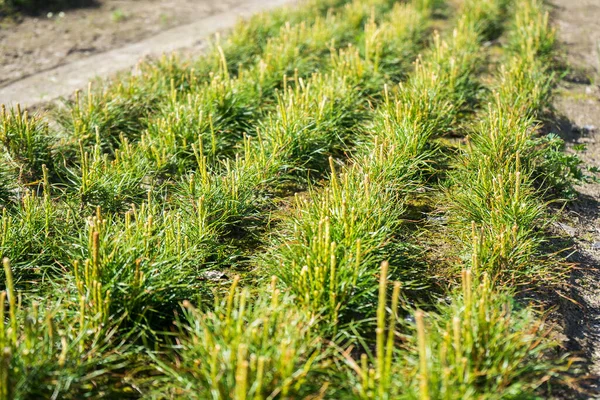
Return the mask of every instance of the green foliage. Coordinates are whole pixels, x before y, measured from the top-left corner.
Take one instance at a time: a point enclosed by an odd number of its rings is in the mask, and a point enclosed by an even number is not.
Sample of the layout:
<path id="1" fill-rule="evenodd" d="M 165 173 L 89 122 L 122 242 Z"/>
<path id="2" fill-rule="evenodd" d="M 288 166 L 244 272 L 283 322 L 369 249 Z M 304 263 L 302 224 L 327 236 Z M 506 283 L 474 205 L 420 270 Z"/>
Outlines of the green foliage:
<path id="1" fill-rule="evenodd" d="M 391 238 L 398 229 L 403 209 L 397 204 L 401 199 L 380 175 L 372 175 L 356 167 L 338 177 L 332 170 L 331 185 L 326 191 L 310 191 L 306 198 L 297 198 L 294 212 L 282 228 L 283 235 L 273 244 L 273 254 L 267 261 L 273 270 L 298 298 L 298 302 L 309 310 L 326 315 L 332 321 L 347 320 L 348 314 L 353 315 L 369 314 L 372 309 L 375 275 L 380 261 L 398 246 Z"/>
<path id="2" fill-rule="evenodd" d="M 156 367 L 163 375 L 158 381 L 151 397 L 160 398 L 184 397 L 192 399 L 257 398 L 281 398 L 303 397 L 318 392 L 325 383 L 319 379 L 319 372 L 323 368 L 327 353 L 325 341 L 319 337 L 316 330 L 316 318 L 299 311 L 294 305 L 294 298 L 276 289 L 274 280 L 269 290 L 253 295 L 249 290 L 236 287 L 239 282 L 235 279 L 227 297 L 217 301 L 213 310 L 203 312 L 195 308 L 188 302 L 184 303 L 183 317 L 177 322 L 178 332 L 178 344 L 174 349 L 176 359 L 156 359 Z"/>
<path id="3" fill-rule="evenodd" d="M 477 31 L 481 34 L 483 39 L 488 40 L 494 40 L 501 34 L 504 28 L 504 22 L 506 18 L 507 8 L 512 0 L 485 0 L 473 1 L 467 0 L 465 3 L 465 8 L 464 12 L 469 23 L 474 24 Z"/>
<path id="4" fill-rule="evenodd" d="M 143 203 L 139 209 L 135 207 L 126 213 L 124 219 L 109 215 L 105 217 L 98 209 L 96 216 L 88 218 L 85 230 L 79 232 L 79 236 L 71 239 L 77 245 L 70 254 L 74 282 L 80 297 L 85 298 L 102 322 L 116 318 L 122 319 L 125 326 L 136 325 L 138 334 L 152 332 L 163 327 L 170 321 L 171 313 L 182 299 L 204 294 L 203 284 L 196 277 L 205 268 L 214 246 L 214 236 L 210 230 L 203 228 L 207 225 L 199 214 L 194 220 L 199 226 L 183 224 L 183 214 L 164 210 L 154 204 Z"/>
<path id="5" fill-rule="evenodd" d="M 134 162 L 135 151 L 126 139 L 122 138 L 122 144 L 119 149 L 115 150 L 115 158 L 111 159 L 108 154 L 102 154 L 99 137 L 98 144 L 88 153 L 81 144 L 79 154 L 80 158 L 79 167 L 67 170 L 67 178 L 70 182 L 69 189 L 76 190 L 82 206 L 86 206 L 90 209 L 100 208 L 111 212 L 124 211 L 133 204 L 137 204 L 147 197 L 149 183 L 146 179 L 148 167 L 144 162 Z"/>
<path id="6" fill-rule="evenodd" d="M 561 273 L 561 269 L 548 270 L 548 263 L 540 253 L 543 238 L 539 232 L 550 220 L 545 214 L 546 207 L 535 184 L 536 179 L 551 188 L 551 184 L 565 185 L 572 178 L 566 175 L 562 182 L 552 177 L 556 169 L 561 169 L 566 159 L 560 161 L 552 155 L 552 148 L 539 149 L 540 140 L 536 138 L 536 119 L 547 105 L 554 77 L 544 63 L 555 33 L 548 27 L 548 17 L 541 17 L 541 4 L 535 0 L 524 0 L 521 8 L 517 7 L 511 36 L 514 40 L 509 45 L 510 57 L 505 68 L 499 71 L 494 92 L 487 111 L 471 129 L 470 139 L 452 176 L 453 188 L 448 192 L 449 207 L 457 226 L 458 234 L 473 260 L 482 260 L 477 266 L 472 260 L 472 267 L 478 272 L 486 270 L 502 281 L 509 282 L 524 276 L 551 280 Z"/>
<path id="7" fill-rule="evenodd" d="M 530 62 L 534 62 L 535 58 L 542 61 L 552 58 L 552 53 L 555 47 L 556 35 L 555 29 L 549 22 L 549 13 L 545 11 L 541 2 L 537 0 L 521 1 L 515 4 L 515 15 L 509 36 L 509 48 L 516 53 Z"/>
<path id="8" fill-rule="evenodd" d="M 3 161 L 9 164 L 11 168 L 18 171 L 19 181 L 26 184 L 42 181 L 44 165 L 51 167 L 52 161 L 51 149 L 52 139 L 49 133 L 48 124 L 39 116 L 30 117 L 27 111 L 23 112 L 19 106 L 8 111 L 2 106 L 0 117 L 0 143 L 5 156 Z"/>
<path id="9" fill-rule="evenodd" d="M 340 157 L 351 148 L 354 142 L 359 136 L 362 122 L 366 116 L 364 101 L 353 87 L 349 85 L 344 76 L 315 74 L 309 81 L 299 80 L 294 87 L 287 88 L 279 98 L 276 110 L 259 129 L 259 138 L 264 144 L 266 152 L 276 157 L 288 172 L 297 174 L 322 173 L 328 162 L 329 157 Z"/>
<path id="10" fill-rule="evenodd" d="M 118 23 L 122 22 L 129 18 L 129 16 L 122 10 L 118 8 L 114 10 L 111 15 L 111 18 L 113 22 Z"/>
<path id="11" fill-rule="evenodd" d="M 460 100 L 467 97 L 471 86 L 469 76 L 475 62 L 478 34 L 468 25 L 462 23 L 449 44 L 436 38 L 432 51 L 425 60 L 417 62 L 414 73 L 406 84 L 400 85 L 394 98 L 385 93 L 380 116 L 376 120 L 374 133 L 360 149 L 359 155 L 340 177 L 336 175 L 332 160 L 330 185 L 322 190 L 309 191 L 306 197 L 298 197 L 293 211 L 283 222 L 283 228 L 272 244 L 266 260 L 268 266 L 292 291 L 303 305 L 313 312 L 322 313 L 332 320 L 346 322 L 353 317 L 371 315 L 376 291 L 375 278 L 380 261 L 399 256 L 406 245 L 397 238 L 403 217 L 405 200 L 418 185 L 429 154 L 427 143 L 429 138 L 448 129 L 463 104 Z M 404 277 L 418 275 L 411 271 L 397 271 Z"/>
<path id="12" fill-rule="evenodd" d="M 234 160 L 225 160 L 220 166 L 219 172 L 211 173 L 207 166 L 207 158 L 202 153 L 198 153 L 198 171 L 181 184 L 178 201 L 181 205 L 181 209 L 188 215 L 199 215 L 204 221 L 201 227 L 209 226 L 221 236 L 242 235 L 249 225 L 260 223 L 261 211 L 265 211 L 272 204 L 269 195 L 271 191 L 270 185 L 276 184 L 278 164 L 263 153 L 255 153 L 249 148 L 251 142 L 247 141 L 245 151 L 246 157 L 238 157 Z"/>
<path id="13" fill-rule="evenodd" d="M 303 6 L 261 14 L 238 26 L 197 60 L 168 57 L 140 64 L 135 72 L 78 93 L 55 113 L 56 125 L 16 109 L 2 112 L 0 128 L 0 254 L 12 260 L 0 277 L 0 350 L 0 399 L 109 397 L 270 399 L 277 398 L 442 399 L 535 397 L 546 380 L 564 373 L 570 366 L 567 357 L 558 356 L 539 315 L 518 304 L 509 285 L 557 277 L 563 269 L 542 251 L 549 220 L 545 198 L 568 193 L 582 176 L 578 158 L 562 153 L 562 142 L 554 136 L 539 137 L 538 120 L 548 107 L 555 78 L 550 68 L 555 35 L 538 0 L 465 0 L 457 9 L 438 0 L 414 0 L 400 4 L 389 0 L 312 0 Z M 507 28 L 502 68 L 487 77 L 484 42 L 496 39 Z M 421 213 L 440 197 L 440 182 L 448 187 L 443 203 L 448 226 L 429 224 Z M 453 152 L 444 152 L 445 135 L 469 134 Z M 454 277 L 465 268 L 462 290 L 454 288 Z M 438 249 L 427 248 L 433 235 L 439 235 Z M 274 274 L 270 288 L 263 285 Z M 392 290 L 387 279 L 397 280 Z"/>
<path id="14" fill-rule="evenodd" d="M 112 153 L 118 146 L 121 136 L 130 140 L 139 138 L 142 128 L 142 119 L 149 110 L 155 95 L 147 95 L 154 89 L 141 87 L 134 85 L 124 85 L 120 84 L 94 90 L 91 83 L 86 94 L 83 98 L 78 91 L 74 100 L 66 102 L 70 110 L 70 115 L 59 114 L 58 119 L 69 133 L 69 140 L 80 141 L 87 145 L 94 145 L 98 135 L 100 139 L 100 144 L 103 152 Z M 138 79 L 132 79 L 134 82 Z"/>
<path id="15" fill-rule="evenodd" d="M 9 163 L 10 162 L 6 161 L 7 156 L 4 152 L 0 157 L 3 157 L 0 160 L 0 207 L 6 207 L 9 203 L 14 192 L 17 188 L 17 177 L 15 172 L 13 168 L 11 168 Z"/>
<path id="16" fill-rule="evenodd" d="M 450 304 L 442 307 L 437 315 L 432 314 L 427 322 L 422 311 L 415 312 L 417 337 L 415 345 L 419 350 L 418 390 L 414 384 L 414 392 L 419 393 L 421 398 L 465 399 L 536 398 L 539 387 L 568 368 L 570 362 L 559 357 L 552 358 L 557 344 L 549 336 L 549 328 L 531 310 L 519 308 L 513 304 L 510 294 L 495 289 L 486 274 L 480 281 L 473 280 L 470 271 L 463 271 L 462 291 L 454 295 Z"/>
<path id="17" fill-rule="evenodd" d="M 34 301 L 31 305 L 22 305 L 22 295 L 15 290 L 9 260 L 3 259 L 7 291 L 0 292 L 0 345 L 2 349 L 0 356 L 0 399 L 60 398 L 77 399 L 83 396 L 127 396 L 133 394 L 133 388 L 122 379 L 122 374 L 130 359 L 135 358 L 131 353 L 127 354 L 127 348 L 114 337 L 115 331 L 110 323 L 98 329 L 91 321 L 93 316 L 85 314 L 83 309 L 77 310 L 77 304 L 59 300 L 42 300 L 42 304 Z M 8 316 L 4 313 L 8 304 Z"/>
<path id="18" fill-rule="evenodd" d="M 51 201 L 47 195 L 43 198 L 37 197 L 30 192 L 25 192 L 24 196 L 16 205 L 3 209 L 0 213 L 0 256 L 12 259 L 14 272 L 17 282 L 25 281 L 29 278 L 40 279 L 60 261 L 65 261 L 65 247 L 62 241 L 67 234 L 78 226 L 73 217 L 64 206 L 56 207 Z"/>
<path id="19" fill-rule="evenodd" d="M 538 398 L 538 389 L 551 379 L 557 378 L 571 366 L 567 359 L 553 355 L 558 344 L 549 338 L 550 328 L 529 309 L 521 309 L 515 305 L 510 293 L 495 288 L 486 274 L 478 282 L 469 269 L 463 272 L 462 288 L 453 293 L 447 303 L 438 306 L 435 312 L 414 311 L 414 324 L 408 324 L 400 316 L 399 304 L 406 304 L 400 300 L 400 284 L 396 282 L 392 295 L 390 316 L 386 315 L 386 279 L 381 275 L 375 353 L 370 356 L 364 353 L 358 363 L 346 353 L 341 353 L 340 358 L 348 372 L 347 376 L 355 398 L 364 399 L 488 399 L 515 398 Z"/>
<path id="20" fill-rule="evenodd" d="M 472 251 L 484 259 L 482 267 L 494 274 L 503 274 L 506 279 L 514 278 L 514 274 L 543 267 L 542 263 L 531 264 L 531 260 L 536 255 L 540 242 L 537 231 L 545 219 L 545 203 L 541 202 L 532 184 L 531 169 L 529 165 L 532 161 L 530 148 L 531 120 L 497 108 L 501 103 L 497 102 L 496 107 L 490 105 L 489 110 L 472 135 L 472 141 L 469 145 L 460 166 L 453 176 L 453 187 L 450 204 L 463 228 L 463 239 Z M 481 236 L 475 234 L 474 229 L 481 230 Z M 470 229 L 472 224 L 477 227 Z M 523 161 L 521 154 L 525 154 Z"/>
<path id="21" fill-rule="evenodd" d="M 580 158 L 575 154 L 570 154 L 565 152 L 565 145 L 563 140 L 555 134 L 549 134 L 535 140 L 531 147 L 537 149 L 537 153 L 534 158 L 536 160 L 535 173 L 540 186 L 546 188 L 551 191 L 553 196 L 568 199 L 574 199 L 577 195 L 573 185 L 585 182 L 589 179 L 582 171 L 583 164 Z"/>
<path id="22" fill-rule="evenodd" d="M 185 97 L 174 90 L 169 100 L 162 103 L 156 116 L 149 121 L 147 133 L 143 134 L 141 147 L 148 148 L 149 156 L 159 163 L 159 171 L 180 173 L 191 168 L 196 162 L 192 146 L 202 144 L 203 152 L 209 157 L 211 162 L 224 158 L 230 158 L 235 155 L 236 147 L 241 142 L 244 135 L 253 133 L 259 116 L 257 105 L 258 94 L 251 83 L 240 79 L 231 79 L 225 74 L 214 76 L 208 85 L 196 94 L 189 94 Z"/>

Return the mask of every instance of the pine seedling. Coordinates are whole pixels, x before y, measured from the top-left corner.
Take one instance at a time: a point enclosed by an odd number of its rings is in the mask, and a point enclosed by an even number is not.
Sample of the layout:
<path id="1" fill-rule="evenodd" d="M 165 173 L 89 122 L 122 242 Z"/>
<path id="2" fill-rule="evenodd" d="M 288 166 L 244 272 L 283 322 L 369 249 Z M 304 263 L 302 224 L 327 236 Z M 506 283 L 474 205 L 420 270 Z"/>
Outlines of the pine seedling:
<path id="1" fill-rule="evenodd" d="M 165 321 L 181 299 L 202 291 L 202 283 L 197 280 L 198 273 L 207 267 L 207 259 L 214 254 L 214 236 L 202 224 L 196 225 L 197 219 L 190 223 L 184 223 L 181 213 L 164 210 L 153 204 L 143 203 L 139 208 L 135 207 L 125 214 L 124 220 L 109 214 L 105 215 L 98 208 L 95 216 L 88 219 L 86 233 L 75 240 L 80 244 L 80 250 L 72 254 L 73 275 L 79 296 L 84 301 L 86 309 L 90 309 L 100 325 L 111 319 L 120 319 L 123 330 L 137 324 L 137 333 L 154 335 L 154 331 L 164 327 Z M 204 228 L 203 237 L 197 233 Z"/>
<path id="2" fill-rule="evenodd" d="M 260 129 L 260 134 L 266 153 L 279 160 L 282 165 L 288 165 L 286 173 L 303 175 L 322 172 L 326 166 L 330 156 L 339 157 L 352 148 L 354 141 L 358 138 L 362 123 L 367 115 L 362 100 L 352 86 L 349 85 L 344 76 L 315 74 L 309 81 L 298 79 L 294 87 L 289 87 L 279 96 L 276 113 L 271 116 Z"/>
<path id="3" fill-rule="evenodd" d="M 154 97 L 147 98 L 148 94 L 153 92 L 132 83 L 138 81 L 133 77 L 129 83 L 120 83 L 105 87 L 95 88 L 90 84 L 86 93 L 76 92 L 73 100 L 65 103 L 70 114 L 58 114 L 58 120 L 70 134 L 65 140 L 69 143 L 74 139 L 75 143 L 79 142 L 83 143 L 84 147 L 99 145 L 102 153 L 113 153 L 120 143 L 122 135 L 129 140 L 137 140 L 141 134 L 144 125 L 142 120 L 147 114 Z"/>
<path id="4" fill-rule="evenodd" d="M 509 50 L 519 55 L 523 58 L 530 62 L 535 62 L 535 60 L 544 61 L 551 59 L 553 49 L 555 48 L 556 32 L 555 28 L 549 24 L 549 16 L 548 12 L 544 10 L 544 6 L 542 2 L 538 0 L 526 0 L 516 2 L 514 19 L 509 36 Z"/>
<path id="5" fill-rule="evenodd" d="M 361 354 L 359 363 L 346 353 L 342 353 L 343 361 L 350 370 L 349 380 L 352 384 L 353 395 L 360 399 L 393 399 L 391 391 L 394 381 L 396 372 L 394 362 L 397 350 L 396 345 L 398 333 L 396 329 L 399 316 L 398 312 L 399 308 L 401 285 L 398 281 L 394 283 L 388 310 L 388 265 L 385 261 L 381 266 L 379 277 L 379 290 L 376 321 L 376 339 L 375 352 L 371 358 L 367 353 Z"/>
<path id="6" fill-rule="evenodd" d="M 542 111 L 550 93 L 551 76 L 536 57 L 538 46 L 518 48 L 514 41 L 510 48 L 515 48 L 508 68 L 500 71 L 494 100 L 474 131 L 454 177 L 456 190 L 451 191 L 450 204 L 462 226 L 462 236 L 465 243 L 477 243 L 477 246 L 466 245 L 486 260 L 481 266 L 502 281 L 507 282 L 519 276 L 556 276 L 557 272 L 548 274 L 547 262 L 539 255 L 543 237 L 537 232 L 547 224 L 549 219 L 545 214 L 546 207 L 534 185 L 539 153 L 535 149 L 535 117 Z M 533 18 L 530 9 L 533 3 L 527 1 L 522 11 L 517 12 L 516 27 L 541 25 L 535 32 L 543 32 L 551 41 L 552 31 L 545 28 L 546 20 Z M 480 239 L 474 241 L 469 239 L 471 222 L 475 225 Z M 524 36 L 517 35 L 513 37 L 526 40 Z"/>
<path id="7" fill-rule="evenodd" d="M 121 145 L 115 150 L 114 157 L 102 152 L 101 139 L 98 133 L 97 143 L 91 151 L 85 148 L 83 142 L 80 142 L 79 154 L 80 158 L 79 168 L 74 168 L 68 171 L 68 179 L 76 190 L 82 206 L 86 206 L 93 210 L 97 207 L 101 207 L 104 211 L 117 212 L 125 210 L 132 204 L 139 203 L 148 195 L 148 182 L 146 178 L 150 170 L 143 157 L 139 157 L 138 151 L 125 138 L 121 136 Z"/>
<path id="8" fill-rule="evenodd" d="M 385 182 L 355 167 L 338 177 L 332 162 L 332 173 L 329 189 L 311 191 L 307 197 L 297 197 L 293 216 L 282 229 L 284 233 L 275 240 L 273 252 L 267 256 L 267 261 L 276 273 L 297 297 L 299 302 L 313 312 L 321 313 L 334 321 L 347 320 L 350 315 L 368 314 L 376 294 L 375 273 L 384 254 L 397 251 L 399 244 L 390 239 L 392 235 L 398 228 L 403 210 L 399 205 L 392 188 L 386 187 Z"/>
<path id="9" fill-rule="evenodd" d="M 36 282 L 43 278 L 48 272 L 52 272 L 57 263 L 66 261 L 66 250 L 62 240 L 79 227 L 72 214 L 68 211 L 64 204 L 57 205 L 50 198 L 49 189 L 45 189 L 45 193 L 43 197 L 36 196 L 27 190 L 21 200 L 12 207 L 0 210 L 0 256 L 11 258 L 14 273 L 18 282 Z M 49 186 L 47 179 L 45 186 Z"/>
<path id="10" fill-rule="evenodd" d="M 270 288 L 256 294 L 251 294 L 248 289 L 239 288 L 237 277 L 233 283 L 228 296 L 216 300 L 214 309 L 204 312 L 193 307 L 190 302 L 184 302 L 183 317 L 177 322 L 178 332 L 177 359 L 156 359 L 158 369 L 164 376 L 158 379 L 157 397 L 175 395 L 201 399 L 209 398 L 258 399 L 304 396 L 318 392 L 322 383 L 318 378 L 318 372 L 324 365 L 328 352 L 325 344 L 316 331 L 316 318 L 295 308 L 293 298 L 276 288 L 276 280 L 272 281 Z"/>
<path id="11" fill-rule="evenodd" d="M 15 289 L 9 259 L 3 259 L 6 291 L 0 292 L 0 345 L 2 349 L 0 356 L 0 399 L 4 400 L 22 398 L 52 398 L 52 396 L 69 399 L 80 398 L 84 393 L 88 395 L 110 394 L 117 396 L 129 391 L 119 377 L 129 360 L 122 353 L 126 349 L 124 345 L 113 340 L 114 330 L 111 324 L 101 327 L 90 324 L 86 316 L 78 313 L 76 307 L 68 301 L 47 301 L 41 304 L 36 301 L 24 304 L 23 295 Z M 8 321 L 4 315 L 6 301 L 8 305 Z"/>
<path id="12" fill-rule="evenodd" d="M 202 144 L 204 153 L 212 165 L 221 159 L 233 157 L 245 134 L 253 134 L 255 125 L 259 117 L 256 105 L 260 103 L 259 95 L 253 86 L 254 82 L 239 79 L 231 80 L 224 72 L 213 77 L 208 85 L 196 94 L 189 94 L 183 98 L 174 89 L 169 99 L 162 104 L 156 117 L 149 122 L 147 133 L 143 134 L 141 147 L 145 149 L 156 168 L 157 172 L 182 174 L 194 166 L 195 162 L 192 146 Z"/>
<path id="13" fill-rule="evenodd" d="M 418 355 L 417 378 L 407 397 L 451 399 L 480 398 L 492 399 L 519 396 L 535 397 L 538 389 L 550 379 L 555 378 L 563 371 L 569 368 L 571 361 L 565 358 L 552 358 L 551 354 L 556 343 L 549 337 L 549 329 L 540 318 L 529 309 L 519 309 L 513 305 L 509 294 L 495 288 L 486 274 L 480 279 L 475 278 L 470 270 L 464 270 L 461 289 L 453 296 L 451 305 L 442 307 L 438 315 L 430 313 L 426 316 L 420 311 L 415 312 Z"/>
<path id="14" fill-rule="evenodd" d="M 18 172 L 18 181 L 23 184 L 39 183 L 43 177 L 42 165 L 52 166 L 52 160 L 51 149 L 52 141 L 47 123 L 39 116 L 29 116 L 28 111 L 22 111 L 18 104 L 16 108 L 8 110 L 2 105 L 0 111 L 0 144 L 4 154 L 4 160 L 13 169 Z"/>

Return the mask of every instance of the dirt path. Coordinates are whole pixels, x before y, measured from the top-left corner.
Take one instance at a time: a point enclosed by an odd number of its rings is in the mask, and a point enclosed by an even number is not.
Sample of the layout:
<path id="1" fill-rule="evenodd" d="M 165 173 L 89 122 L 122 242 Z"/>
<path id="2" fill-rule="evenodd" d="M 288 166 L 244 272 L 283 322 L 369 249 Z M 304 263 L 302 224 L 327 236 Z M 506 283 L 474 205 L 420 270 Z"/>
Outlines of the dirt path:
<path id="1" fill-rule="evenodd" d="M 14 62 L 23 77 L 9 82 L 0 88 L 0 103 L 13 105 L 17 103 L 29 107 L 61 97 L 70 95 L 74 90 L 85 87 L 88 82 L 96 77 L 105 77 L 132 67 L 142 58 L 191 48 L 199 52 L 205 44 L 205 39 L 215 32 L 231 27 L 240 18 L 249 16 L 259 11 L 293 2 L 293 0 L 177 0 L 169 2 L 157 2 L 153 0 L 143 0 L 139 3 L 153 3 L 155 9 L 150 14 L 155 15 L 167 4 L 184 3 L 195 10 L 179 21 L 195 16 L 192 22 L 168 29 L 139 41 L 101 52 L 94 50 L 95 54 L 83 57 L 79 51 L 70 56 L 56 56 L 49 62 L 58 64 L 52 68 L 45 69 L 37 63 L 28 64 L 29 57 L 25 55 L 23 59 Z M 0 33 L 0 53 L 4 54 L 11 42 Z M 13 67 L 0 56 L 0 75 Z M 60 35 L 50 32 L 48 36 L 68 47 L 73 45 L 67 39 L 64 44 Z M 107 31 L 103 34 L 108 37 L 119 37 L 120 31 Z M 29 21 L 20 25 L 18 30 L 27 29 L 27 25 L 34 22 Z M 150 34 L 147 28 L 142 28 L 138 35 Z M 117 44 L 134 36 L 125 36 L 116 41 Z M 78 10 L 79 13 L 91 13 L 91 10 Z M 140 24 L 134 24 L 129 27 L 134 30 Z M 29 47 L 40 41 L 39 40 L 28 44 Z M 89 39 L 82 39 L 83 43 L 89 43 Z M 77 29 L 83 28 L 76 23 Z M 28 76 L 26 71 L 33 71 Z M 45 52 L 42 48 L 37 52 Z"/>
<path id="2" fill-rule="evenodd" d="M 81 0 L 82 7 L 54 11 L 53 13 L 41 12 L 34 16 L 17 16 L 18 22 L 11 18 L 0 21 L 0 85 L 5 85 L 30 75 L 116 48 L 141 40 L 165 30 L 178 26 L 185 25 L 207 16 L 226 11 L 240 0 Z"/>
<path id="3" fill-rule="evenodd" d="M 600 89 L 599 85 L 600 0 L 552 0 L 554 20 L 558 30 L 558 36 L 571 68 L 568 74 L 561 84 L 554 105 L 560 117 L 555 130 L 566 140 L 568 152 L 577 152 L 587 168 L 600 168 Z M 571 259 L 579 265 L 571 275 L 569 295 L 578 305 L 568 302 L 563 303 L 563 313 L 566 317 L 565 333 L 569 339 L 567 345 L 571 351 L 581 352 L 589 361 L 589 371 L 593 377 L 589 380 L 588 389 L 596 396 L 600 396 L 600 386 L 597 381 L 600 374 L 600 184 L 591 182 L 578 187 L 579 199 L 567 207 L 565 221 L 558 225 L 564 235 L 571 236 L 575 251 Z"/>

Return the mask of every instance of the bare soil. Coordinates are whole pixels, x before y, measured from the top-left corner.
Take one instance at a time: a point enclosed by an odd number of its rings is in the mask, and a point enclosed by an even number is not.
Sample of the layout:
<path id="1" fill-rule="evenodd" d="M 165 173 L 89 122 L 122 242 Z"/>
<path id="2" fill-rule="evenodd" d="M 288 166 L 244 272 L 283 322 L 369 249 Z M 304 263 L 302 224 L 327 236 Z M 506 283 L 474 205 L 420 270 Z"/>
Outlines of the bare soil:
<path id="1" fill-rule="evenodd" d="M 568 65 L 568 72 L 560 84 L 554 103 L 556 118 L 554 129 L 566 142 L 568 152 L 577 153 L 584 163 L 584 169 L 588 170 L 593 167 L 600 168 L 600 75 L 599 71 L 600 19 L 600 0 L 551 0 L 553 19 L 558 31 L 558 37 Z M 587 392 L 583 398 L 595 398 L 600 396 L 600 224 L 600 183 L 591 181 L 577 187 L 578 199 L 567 205 L 561 222 L 556 224 L 557 231 L 564 237 L 569 238 L 573 251 L 569 259 L 575 263 L 566 293 L 570 300 L 563 301 L 560 308 L 564 318 L 567 349 L 583 357 L 589 374 L 583 385 Z"/>
<path id="2" fill-rule="evenodd" d="M 97 0 L 90 7 L 60 11 L 36 16 L 22 16 L 17 19 L 6 19 L 0 22 L 0 87 L 30 75 L 68 63 L 140 40 L 176 26 L 184 25 L 205 17 L 228 9 L 240 0 Z"/>
<path id="3" fill-rule="evenodd" d="M 40 24 L 40 19 L 31 18 L 9 29 L 7 35 L 14 38 L 0 41 L 0 61 L 2 56 L 2 46 L 18 49 L 24 55 L 13 57 L 0 66 L 0 77 L 13 71 L 13 80 L 4 79 L 4 84 L 0 83 L 0 103 L 10 106 L 20 105 L 27 108 L 40 108 L 58 98 L 70 96 L 75 90 L 82 89 L 97 78 L 105 79 L 120 72 L 133 71 L 140 60 L 159 57 L 164 54 L 176 53 L 184 57 L 195 57 L 203 51 L 212 35 L 230 28 L 242 18 L 246 18 L 260 11 L 289 4 L 294 4 L 298 0 L 136 0 L 124 1 L 107 0 L 97 3 L 99 7 L 73 11 L 77 17 L 69 17 L 67 12 L 64 17 L 53 14 L 52 18 L 58 18 L 58 24 L 69 24 L 59 29 L 45 21 L 44 26 L 35 34 L 20 38 L 18 31 L 26 30 L 26 24 Z M 86 21 L 99 21 L 96 26 L 102 39 L 87 34 L 94 31 L 88 26 Z M 164 12 L 172 12 L 161 27 L 149 23 L 159 19 L 163 20 Z M 47 43 L 47 48 L 39 48 L 40 43 Z M 43 63 L 35 63 L 45 57 L 47 61 Z M 117 3 L 123 5 L 112 9 Z M 80 52 L 72 49 L 86 49 Z M 137 8 L 146 4 L 146 8 Z"/>

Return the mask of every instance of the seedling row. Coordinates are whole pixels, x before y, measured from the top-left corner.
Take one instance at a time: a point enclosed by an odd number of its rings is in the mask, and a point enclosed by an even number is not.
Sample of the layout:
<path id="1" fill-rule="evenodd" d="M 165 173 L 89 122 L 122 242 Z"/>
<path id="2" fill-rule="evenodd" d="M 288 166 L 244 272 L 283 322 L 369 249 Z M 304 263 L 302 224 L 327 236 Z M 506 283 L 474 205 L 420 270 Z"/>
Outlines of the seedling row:
<path id="1" fill-rule="evenodd" d="M 517 302 L 519 291 L 558 283 L 566 270 L 562 259 L 547 252 L 548 203 L 572 187 L 574 174 L 564 172 L 558 139 L 540 135 L 540 120 L 548 108 L 554 82 L 554 31 L 539 0 L 409 0 L 311 0 L 297 7 L 257 15 L 216 40 L 206 55 L 192 61 L 169 57 L 139 65 L 137 72 L 94 84 L 42 115 L 2 107 L 0 130 L 0 250 L 3 260 L 0 290 L 0 399 L 51 398 L 123 398 L 250 399 L 299 398 L 364 399 L 454 399 L 546 396 L 553 388 L 570 386 L 574 360 L 560 351 L 538 307 Z M 491 64 L 492 50 L 500 54 L 500 62 Z"/>

